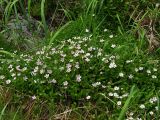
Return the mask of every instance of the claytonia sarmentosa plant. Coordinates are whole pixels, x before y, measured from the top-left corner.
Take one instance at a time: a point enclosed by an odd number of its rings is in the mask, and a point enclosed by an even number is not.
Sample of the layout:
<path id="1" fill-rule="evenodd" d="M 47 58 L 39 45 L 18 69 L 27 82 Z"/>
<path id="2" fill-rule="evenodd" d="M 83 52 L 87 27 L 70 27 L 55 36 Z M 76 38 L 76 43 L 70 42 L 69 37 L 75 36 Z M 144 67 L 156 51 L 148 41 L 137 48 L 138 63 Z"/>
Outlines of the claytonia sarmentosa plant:
<path id="1" fill-rule="evenodd" d="M 131 48 L 132 44 L 124 46 L 118 42 L 118 38 L 114 38 L 114 35 L 104 36 L 99 36 L 95 42 L 92 36 L 93 35 L 89 35 L 89 30 L 85 29 L 88 35 L 82 36 L 73 37 L 69 39 L 60 41 L 57 46 L 53 43 L 49 50 L 46 45 L 40 50 L 36 51 L 36 53 L 31 53 L 21 54 L 9 61 L 5 60 L 0 62 L 0 83 L 7 86 L 12 87 L 21 92 L 30 95 L 32 99 L 43 98 L 50 100 L 59 100 L 86 101 L 96 101 L 99 93 L 102 93 L 114 102 L 113 106 L 116 105 L 120 109 L 123 105 L 129 94 L 129 91 L 132 85 L 135 84 L 140 88 L 147 84 L 156 84 L 158 81 L 158 68 L 157 64 L 147 63 L 146 65 L 146 60 L 141 59 L 140 57 L 133 53 L 128 55 L 129 52 L 133 52 L 134 48 Z M 138 108 L 145 109 L 150 108 L 150 104 L 157 102 L 152 95 L 148 103 L 144 104 L 140 104 Z M 156 111 L 155 107 L 150 113 L 151 115 L 153 111 Z M 1 56 L 5 58 L 6 57 L 3 53 Z"/>

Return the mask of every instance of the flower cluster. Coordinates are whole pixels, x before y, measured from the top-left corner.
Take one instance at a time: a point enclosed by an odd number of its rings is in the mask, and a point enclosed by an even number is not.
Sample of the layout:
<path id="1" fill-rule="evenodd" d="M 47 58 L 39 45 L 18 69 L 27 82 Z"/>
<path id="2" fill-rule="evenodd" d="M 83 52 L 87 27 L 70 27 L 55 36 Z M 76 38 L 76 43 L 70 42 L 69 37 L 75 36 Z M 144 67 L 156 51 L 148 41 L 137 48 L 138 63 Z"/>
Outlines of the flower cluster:
<path id="1" fill-rule="evenodd" d="M 147 86 L 153 87 L 158 81 L 159 75 L 158 64 L 147 63 L 145 66 L 146 61 L 144 61 L 138 57 L 133 56 L 123 49 L 123 45 L 119 44 L 114 41 L 114 35 L 109 35 L 107 39 L 102 37 L 98 37 L 96 42 L 91 35 L 82 36 L 74 37 L 70 39 L 60 41 L 58 44 L 53 44 L 49 47 L 45 45 L 42 49 L 38 50 L 34 53 L 29 53 L 17 55 L 18 56 L 10 60 L 5 60 L 0 62 L 0 84 L 8 86 L 13 86 L 17 90 L 31 95 L 34 100 L 40 97 L 44 97 L 50 99 L 65 99 L 69 96 L 73 99 L 79 100 L 90 101 L 95 100 L 97 93 L 103 93 L 111 100 L 115 103 L 118 109 L 122 107 L 126 100 L 129 95 L 129 91 L 132 85 L 136 84 L 138 88 L 143 88 L 143 86 Z M 147 110 L 146 103 L 138 105 L 137 109 Z M 158 98 L 157 97 L 153 97 L 149 99 L 149 103 L 152 104 L 156 103 Z M 154 110 L 150 110 L 149 112 L 150 116 L 154 114 Z M 130 114 L 128 120 L 132 118 L 133 114 Z M 6 58 L 6 55 L 0 55 L 0 57 Z M 90 30 L 86 29 L 88 35 Z M 107 29 L 103 30 L 106 34 Z"/>

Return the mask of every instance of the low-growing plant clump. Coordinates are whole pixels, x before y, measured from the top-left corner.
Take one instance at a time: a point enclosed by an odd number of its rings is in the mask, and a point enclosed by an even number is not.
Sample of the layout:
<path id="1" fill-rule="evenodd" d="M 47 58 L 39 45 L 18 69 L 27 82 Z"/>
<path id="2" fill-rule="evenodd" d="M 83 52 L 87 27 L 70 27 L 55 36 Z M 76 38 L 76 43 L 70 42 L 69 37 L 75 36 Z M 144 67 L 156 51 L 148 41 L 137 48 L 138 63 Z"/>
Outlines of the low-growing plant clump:
<path id="1" fill-rule="evenodd" d="M 100 107 L 104 112 L 103 116 L 94 116 L 101 118 L 107 117 L 109 118 L 112 113 L 118 113 L 111 117 L 115 118 L 118 117 L 121 110 L 126 103 L 127 97 L 131 95 L 130 90 L 134 84 L 138 86 L 133 90 L 137 92 L 131 98 L 130 107 L 126 111 L 126 119 L 142 119 L 145 113 L 147 118 L 153 118 L 157 117 L 159 107 L 158 104 L 158 97 L 159 93 L 155 90 L 159 89 L 159 61 L 149 57 L 146 53 L 141 51 L 137 46 L 133 44 L 134 38 L 129 35 L 125 36 L 119 35 L 110 35 L 105 28 L 103 35 L 95 37 L 86 28 L 86 34 L 83 36 L 76 36 L 66 40 L 62 40 L 54 43 L 50 46 L 45 46 L 41 49 L 33 53 L 22 53 L 20 54 L 15 51 L 13 54 L 7 53 L 1 47 L 1 58 L 3 58 L 0 67 L 0 75 L 1 85 L 12 88 L 17 93 L 13 95 L 16 99 L 25 100 L 25 95 L 30 96 L 31 99 L 36 100 L 44 99 L 50 102 L 60 103 L 70 105 L 74 104 L 81 107 L 90 103 L 100 105 L 104 105 Z"/>

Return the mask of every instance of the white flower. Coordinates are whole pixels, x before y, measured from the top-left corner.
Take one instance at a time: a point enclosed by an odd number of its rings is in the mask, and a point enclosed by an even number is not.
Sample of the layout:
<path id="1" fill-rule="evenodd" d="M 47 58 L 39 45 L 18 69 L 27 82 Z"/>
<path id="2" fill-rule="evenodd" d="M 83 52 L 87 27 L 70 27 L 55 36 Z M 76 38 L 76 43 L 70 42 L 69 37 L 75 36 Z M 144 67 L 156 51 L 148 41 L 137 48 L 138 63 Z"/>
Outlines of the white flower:
<path id="1" fill-rule="evenodd" d="M 135 72 L 138 72 L 140 70 L 137 68 L 135 68 Z"/>
<path id="2" fill-rule="evenodd" d="M 44 78 L 45 76 L 45 78 L 49 78 L 49 74 L 45 74 Z"/>
<path id="3" fill-rule="evenodd" d="M 11 82 L 11 80 L 6 80 L 6 84 L 10 84 Z"/>
<path id="4" fill-rule="evenodd" d="M 67 73 L 71 72 L 71 68 L 67 68 L 66 72 L 69 72 Z"/>
<path id="5" fill-rule="evenodd" d="M 112 96 L 113 96 L 113 92 L 112 94 L 111 92 L 107 95 Z"/>
<path id="6" fill-rule="evenodd" d="M 110 35 L 109 38 L 113 38 L 113 35 Z"/>
<path id="7" fill-rule="evenodd" d="M 132 112 L 128 115 L 133 116 L 135 114 Z"/>
<path id="8" fill-rule="evenodd" d="M 54 79 L 53 78 L 50 82 L 50 83 L 54 83 L 54 84 L 58 82 Z"/>
<path id="9" fill-rule="evenodd" d="M 130 78 L 128 79 L 132 79 L 133 77 L 133 75 L 131 73 L 128 77 Z"/>
<path id="10" fill-rule="evenodd" d="M 93 49 L 94 48 L 90 47 L 89 46 L 88 51 L 92 51 Z M 89 52 L 89 54 L 90 54 L 90 53 Z"/>
<path id="11" fill-rule="evenodd" d="M 79 50 L 81 49 L 81 45 L 79 44 L 75 47 Z"/>
<path id="12" fill-rule="evenodd" d="M 154 102 L 158 102 L 156 101 L 158 100 L 157 97 L 153 97 L 152 99 Z"/>
<path id="13" fill-rule="evenodd" d="M 76 75 L 76 80 L 77 82 L 81 82 L 81 75 L 79 74 L 80 75 Z"/>
<path id="14" fill-rule="evenodd" d="M 101 70 L 100 74 L 102 75 L 103 73 Z"/>
<path id="15" fill-rule="evenodd" d="M 72 56 L 77 57 L 79 56 L 79 53 L 77 52 Z"/>
<path id="16" fill-rule="evenodd" d="M 85 61 L 88 62 L 91 60 L 89 58 L 85 58 Z"/>
<path id="17" fill-rule="evenodd" d="M 114 48 L 117 46 L 114 44 L 112 44 L 111 47 Z"/>
<path id="18" fill-rule="evenodd" d="M 121 71 L 121 73 L 119 73 L 119 77 L 124 77 L 124 75 Z"/>
<path id="19" fill-rule="evenodd" d="M 158 70 L 155 68 L 152 70 L 156 72 Z"/>
<path id="20" fill-rule="evenodd" d="M 119 90 L 119 87 L 115 86 L 114 89 L 115 90 Z"/>
<path id="21" fill-rule="evenodd" d="M 104 63 L 108 63 L 110 61 L 105 58 L 102 58 L 102 60 Z"/>
<path id="22" fill-rule="evenodd" d="M 48 74 L 52 74 L 52 70 L 47 70 L 47 72 Z"/>
<path id="23" fill-rule="evenodd" d="M 142 104 L 139 106 L 141 109 L 145 109 L 145 106 L 146 105 Z"/>
<path id="24" fill-rule="evenodd" d="M 13 67 L 9 72 L 13 72 L 14 71 Z"/>
<path id="25" fill-rule="evenodd" d="M 149 114 L 152 115 L 155 113 L 152 111 L 150 111 Z"/>
<path id="26" fill-rule="evenodd" d="M 36 66 L 33 72 L 36 73 L 38 70 L 38 68 Z"/>
<path id="27" fill-rule="evenodd" d="M 120 96 L 116 93 L 113 93 L 114 97 L 118 97 Z"/>
<path id="28" fill-rule="evenodd" d="M 156 3 L 156 4 L 157 9 L 160 5 L 160 3 Z"/>
<path id="29" fill-rule="evenodd" d="M 3 80 L 5 77 L 4 75 L 1 75 L 0 78 L 1 79 Z"/>
<path id="30" fill-rule="evenodd" d="M 92 96 L 87 96 L 86 98 L 88 101 L 91 97 Z"/>
<path id="31" fill-rule="evenodd" d="M 159 108 L 157 105 L 155 108 L 158 112 Z"/>
<path id="32" fill-rule="evenodd" d="M 36 98 L 35 94 L 33 97 L 32 95 L 32 99 L 35 100 Z"/>
<path id="33" fill-rule="evenodd" d="M 120 96 L 118 98 L 122 99 L 124 97 Z"/>
<path id="34" fill-rule="evenodd" d="M 42 69 L 40 70 L 40 74 L 42 74 L 46 71 L 43 69 Z"/>
<path id="35" fill-rule="evenodd" d="M 71 68 L 72 66 L 69 62 L 66 66 L 67 68 Z"/>
<path id="36" fill-rule="evenodd" d="M 119 106 L 122 104 L 121 101 L 118 101 L 117 104 Z"/>
<path id="37" fill-rule="evenodd" d="M 116 68 L 118 66 L 114 63 L 116 62 L 111 62 L 109 66 L 109 68 Z"/>
<path id="38" fill-rule="evenodd" d="M 90 53 L 86 53 L 85 57 L 87 57 L 91 55 Z"/>
<path id="39" fill-rule="evenodd" d="M 145 71 L 149 74 L 151 74 L 151 71 L 149 70 Z"/>
<path id="40" fill-rule="evenodd" d="M 10 64 L 8 68 L 13 68 L 13 67 L 12 63 L 11 66 Z"/>
<path id="41" fill-rule="evenodd" d="M 116 58 L 116 56 L 113 56 L 113 55 L 109 57 L 109 60 L 112 60 Z"/>
<path id="42" fill-rule="evenodd" d="M 62 58 L 66 57 L 66 54 L 61 53 L 60 55 L 62 56 L 60 57 L 64 57 Z"/>
<path id="43" fill-rule="evenodd" d="M 156 103 L 158 99 L 157 98 L 157 97 L 154 97 L 150 99 L 149 102 L 153 104 L 155 101 Z"/>
<path id="44" fill-rule="evenodd" d="M 34 80 L 34 83 L 37 83 L 37 80 Z"/>
<path id="45" fill-rule="evenodd" d="M 151 98 L 149 101 L 152 105 L 154 102 Z"/>
<path id="46" fill-rule="evenodd" d="M 102 85 L 102 88 L 106 88 L 106 86 L 104 85 Z"/>
<path id="47" fill-rule="evenodd" d="M 87 29 L 84 31 L 88 33 L 89 31 L 89 29 Z"/>
<path id="48" fill-rule="evenodd" d="M 158 77 L 154 75 L 153 76 L 152 74 L 152 78 L 155 79 Z"/>
<path id="49" fill-rule="evenodd" d="M 126 60 L 126 63 L 130 63 L 134 61 L 132 60 Z"/>
<path id="50" fill-rule="evenodd" d="M 27 81 L 28 77 L 26 76 L 24 76 L 23 79 L 25 81 Z"/>
<path id="51" fill-rule="evenodd" d="M 81 68 L 79 66 L 79 64 L 80 63 L 76 62 L 75 68 L 77 69 Z"/>
<path id="52" fill-rule="evenodd" d="M 144 68 L 143 67 L 139 67 L 139 69 L 141 72 Z"/>
<path id="53" fill-rule="evenodd" d="M 21 65 L 17 66 L 16 65 L 16 70 L 21 71 L 20 66 Z"/>
<path id="54" fill-rule="evenodd" d="M 101 85 L 101 82 L 97 82 L 92 84 L 93 87 L 97 87 L 97 86 Z"/>
<path id="55" fill-rule="evenodd" d="M 100 42 L 104 42 L 104 39 L 100 39 Z"/>
<path id="56" fill-rule="evenodd" d="M 68 82 L 66 81 L 62 83 L 64 84 L 62 85 L 67 86 L 68 84 Z"/>
<path id="57" fill-rule="evenodd" d="M 104 32 L 107 32 L 108 30 L 109 29 L 104 29 Z"/>
<path id="58" fill-rule="evenodd" d="M 102 54 L 102 52 L 100 50 L 97 55 L 97 56 L 101 56 Z"/>
<path id="59" fill-rule="evenodd" d="M 38 59 L 36 63 L 38 65 L 43 65 L 43 63 Z"/>

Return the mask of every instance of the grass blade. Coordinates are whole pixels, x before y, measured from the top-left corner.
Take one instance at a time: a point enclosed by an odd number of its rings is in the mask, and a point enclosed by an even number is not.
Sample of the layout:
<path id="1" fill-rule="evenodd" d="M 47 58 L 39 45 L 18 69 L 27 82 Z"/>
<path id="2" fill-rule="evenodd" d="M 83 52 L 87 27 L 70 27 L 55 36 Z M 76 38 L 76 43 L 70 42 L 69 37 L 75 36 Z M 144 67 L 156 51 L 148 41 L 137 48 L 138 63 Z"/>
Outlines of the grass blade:
<path id="1" fill-rule="evenodd" d="M 131 89 L 130 94 L 127 99 L 122 109 L 118 118 L 118 120 L 124 120 L 124 117 L 129 105 L 132 98 L 136 96 L 134 95 L 138 92 L 135 86 L 135 84 Z"/>
<path id="2" fill-rule="evenodd" d="M 2 120 L 2 118 L 4 114 L 5 110 L 7 107 L 8 103 L 7 103 L 2 110 L 0 114 L 0 120 Z"/>
<path id="3" fill-rule="evenodd" d="M 72 21 L 71 21 L 67 23 L 58 30 L 56 32 L 53 36 L 49 42 L 48 48 L 52 47 L 51 46 L 51 45 L 57 36 L 58 36 L 61 31 L 65 29 L 68 25 L 72 23 Z"/>
<path id="4" fill-rule="evenodd" d="M 0 50 L 0 53 L 3 53 L 8 55 L 12 57 L 16 57 L 16 55 L 7 51 L 3 50 Z"/>
<path id="5" fill-rule="evenodd" d="M 48 36 L 48 28 L 46 22 L 44 8 L 45 4 L 45 0 L 42 0 L 41 3 L 41 17 L 44 29 L 46 37 Z"/>
<path id="6" fill-rule="evenodd" d="M 16 120 L 16 117 L 19 111 L 20 107 L 19 107 L 16 112 L 13 118 L 13 120 Z"/>
<path id="7" fill-rule="evenodd" d="M 31 8 L 31 0 L 28 0 L 28 16 L 30 16 Z"/>
<path id="8" fill-rule="evenodd" d="M 116 14 L 116 17 L 117 17 L 118 21 L 119 21 L 120 27 L 119 27 L 119 31 L 123 35 L 122 30 L 124 32 L 124 29 L 121 21 L 120 18 L 118 14 Z M 122 28 L 120 29 L 120 28 Z M 121 29 L 123 29 L 121 30 Z"/>

